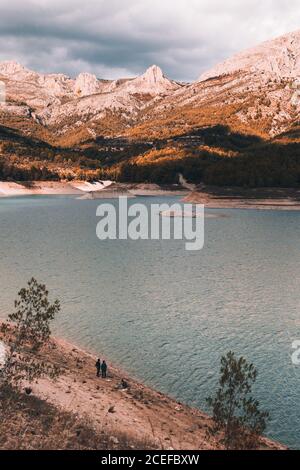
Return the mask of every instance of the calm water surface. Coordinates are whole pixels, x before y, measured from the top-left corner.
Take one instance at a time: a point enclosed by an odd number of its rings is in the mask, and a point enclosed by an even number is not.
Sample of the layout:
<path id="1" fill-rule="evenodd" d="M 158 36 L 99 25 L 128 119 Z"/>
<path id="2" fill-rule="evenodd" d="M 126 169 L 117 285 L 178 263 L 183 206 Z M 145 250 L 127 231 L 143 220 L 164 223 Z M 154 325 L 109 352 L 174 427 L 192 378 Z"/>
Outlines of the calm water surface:
<path id="1" fill-rule="evenodd" d="M 300 338 L 300 213 L 283 211 L 229 210 L 216 211 L 229 216 L 221 219 L 205 219 L 205 248 L 198 252 L 186 252 L 182 241 L 99 241 L 96 237 L 96 211 L 99 201 L 85 201 L 64 197 L 28 197 L 22 198 L 0 199 L 0 255 L 1 317 L 11 310 L 16 293 L 32 275 L 46 283 L 51 292 L 62 301 L 62 311 L 55 325 L 56 333 L 99 354 L 103 351 L 109 359 L 152 386 L 185 402 L 206 409 L 205 398 L 216 386 L 220 357 L 230 349 L 254 362 L 259 371 L 256 393 L 264 407 L 271 412 L 268 434 L 294 448 L 300 448 L 300 366 L 293 366 L 291 359 L 293 341 Z M 172 202 L 168 199 L 141 198 L 132 202 Z"/>

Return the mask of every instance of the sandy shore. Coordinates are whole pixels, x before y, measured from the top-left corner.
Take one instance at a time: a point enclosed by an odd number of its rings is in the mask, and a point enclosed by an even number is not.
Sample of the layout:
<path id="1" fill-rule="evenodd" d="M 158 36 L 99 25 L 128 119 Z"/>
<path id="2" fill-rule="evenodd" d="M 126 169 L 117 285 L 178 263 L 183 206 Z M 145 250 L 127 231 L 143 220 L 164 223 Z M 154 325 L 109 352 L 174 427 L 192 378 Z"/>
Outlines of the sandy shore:
<path id="1" fill-rule="evenodd" d="M 82 190 L 77 188 L 68 182 L 38 182 L 28 183 L 0 182 L 0 197 L 28 196 L 35 195 L 80 195 L 84 194 Z"/>
<path id="2" fill-rule="evenodd" d="M 140 383 L 116 367 L 112 367 L 108 361 L 108 377 L 104 379 L 96 377 L 95 361 L 96 357 L 62 339 L 52 339 L 50 345 L 42 354 L 42 359 L 60 366 L 63 372 L 56 382 L 44 378 L 32 386 L 33 394 L 45 400 L 63 410 L 73 412 L 84 419 L 88 418 L 100 431 L 104 427 L 113 435 L 115 430 L 131 435 L 133 439 L 144 439 L 153 443 L 157 447 L 164 449 L 196 449 L 205 450 L 218 448 L 215 438 L 207 436 L 207 430 L 211 423 L 210 417 L 198 409 L 194 409 L 175 400 Z M 261 449 L 285 449 L 282 445 L 263 438 L 261 442 Z M 124 388 L 121 384 L 123 378 L 129 387 Z"/>
<path id="3" fill-rule="evenodd" d="M 204 204 L 206 208 L 231 209 L 290 210 L 296 211 L 300 211 L 300 189 L 270 188 L 245 189 L 241 188 L 222 188 L 208 187 L 195 189 L 191 191 L 175 185 L 171 187 L 162 187 L 156 184 L 138 184 L 106 182 L 97 182 L 93 183 L 82 181 L 65 181 L 55 182 L 43 181 L 27 183 L 3 182 L 0 181 L 0 197 L 8 197 L 42 195 L 72 195 L 76 196 L 80 199 L 110 199 L 117 198 L 121 196 L 130 198 L 139 197 L 173 197 L 177 196 L 181 197 L 183 202 L 197 204 Z"/>
<path id="4" fill-rule="evenodd" d="M 82 417 L 87 416 L 99 428 L 107 427 L 113 433 L 114 429 L 131 434 L 135 438 L 144 439 L 154 442 L 159 448 L 170 449 L 215 449 L 215 441 L 206 439 L 206 431 L 210 421 L 209 417 L 200 411 L 192 409 L 138 382 L 116 367 L 112 367 L 107 360 L 109 366 L 107 379 L 97 378 L 95 364 L 96 358 L 92 355 L 61 339 L 53 340 L 55 357 L 59 364 L 63 363 L 65 370 L 64 374 L 55 383 L 47 379 L 42 380 L 33 387 L 34 393 L 55 405 L 69 411 L 77 413 Z M 127 382 L 128 388 L 122 388 L 121 383 L 122 379 Z"/>
<path id="5" fill-rule="evenodd" d="M 126 196 L 132 198 L 138 196 L 179 196 L 183 197 L 187 195 L 188 191 L 176 188 L 166 189 L 157 185 L 149 184 L 129 184 L 109 182 L 105 182 L 102 184 L 99 182 L 92 183 L 74 180 L 69 182 L 65 181 L 54 182 L 48 181 L 39 181 L 27 183 L 3 182 L 0 181 L 0 197 L 32 196 L 35 195 L 76 195 L 82 199 L 105 199 L 117 198 L 121 196 Z"/>
<path id="6" fill-rule="evenodd" d="M 190 192 L 183 200 L 183 202 L 195 204 L 204 204 L 206 208 L 227 209 L 246 209 L 269 210 L 279 210 L 300 211 L 300 190 L 288 188 L 259 188 L 255 189 L 221 188 L 204 188 Z"/>

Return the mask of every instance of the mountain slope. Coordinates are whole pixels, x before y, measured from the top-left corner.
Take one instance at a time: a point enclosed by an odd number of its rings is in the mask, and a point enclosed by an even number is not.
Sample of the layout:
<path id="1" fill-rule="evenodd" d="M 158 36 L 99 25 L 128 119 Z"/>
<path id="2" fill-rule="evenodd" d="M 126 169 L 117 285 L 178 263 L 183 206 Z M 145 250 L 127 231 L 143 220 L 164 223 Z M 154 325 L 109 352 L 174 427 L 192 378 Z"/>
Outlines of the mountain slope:
<path id="1" fill-rule="evenodd" d="M 80 140 L 103 133 L 112 133 L 132 124 L 132 121 L 137 119 L 138 113 L 152 102 L 158 100 L 180 88 L 180 84 L 165 77 L 159 67 L 155 66 L 150 67 L 143 75 L 132 79 L 121 79 L 112 81 L 104 80 L 98 80 L 94 74 L 82 73 L 74 80 L 62 74 L 39 74 L 29 70 L 14 62 L 5 62 L 0 64 L 0 80 L 5 83 L 7 99 L 6 104 L 1 106 L 0 111 L 1 122 L 5 125 L 12 123 L 18 119 L 27 119 L 32 121 L 32 132 L 36 134 L 37 130 L 34 125 L 35 122 L 41 126 L 40 132 L 43 133 L 42 128 L 47 129 L 54 137 L 67 136 L 75 130 Z M 106 118 L 113 121 L 107 130 L 105 123 L 101 130 L 102 123 Z"/>
<path id="2" fill-rule="evenodd" d="M 300 75 L 300 31 L 296 31 L 272 40 L 267 41 L 257 46 L 237 54 L 231 58 L 219 64 L 201 75 L 199 81 L 201 81 L 220 76 L 244 70 L 245 71 L 254 73 L 259 71 L 265 73 L 266 75 L 273 76 L 279 79 L 286 78 L 298 78 Z"/>
<path id="3" fill-rule="evenodd" d="M 179 172 L 195 182 L 207 181 L 211 184 L 230 184 L 297 185 L 300 181 L 299 165 L 300 125 L 300 30 L 265 43 L 236 55 L 201 75 L 199 80 L 191 84 L 181 83 L 168 79 L 157 65 L 150 67 L 140 77 L 115 80 L 104 80 L 88 73 L 81 73 L 75 80 L 60 73 L 46 75 L 33 72 L 14 62 L 0 63 L 0 79 L 6 84 L 7 102 L 0 106 L 0 124 L 18 130 L 21 134 L 44 141 L 58 148 L 59 156 L 52 149 L 50 158 L 52 167 L 56 172 L 55 161 L 65 155 L 60 148 L 76 149 L 75 168 L 80 161 L 80 172 L 87 168 L 101 170 L 101 175 L 125 180 L 175 182 Z M 21 164 L 23 149 L 17 153 L 18 164 Z M 65 174 L 65 167 L 57 172 Z M 28 160 L 32 150 L 28 147 Z"/>
<path id="4" fill-rule="evenodd" d="M 298 125 L 300 105 L 300 58 L 300 31 L 273 40 L 239 54 L 204 73 L 197 82 L 178 90 L 160 102 L 154 112 L 149 114 L 147 124 L 142 123 L 141 127 L 133 132 L 134 135 L 143 135 L 144 130 L 149 136 L 149 130 L 155 134 L 155 129 L 162 129 L 163 123 L 165 136 L 193 128 L 219 124 L 228 125 L 236 131 L 258 135 L 268 139 L 277 136 L 284 132 L 288 132 Z M 156 117 L 158 113 L 160 117 L 158 123 Z"/>
<path id="5" fill-rule="evenodd" d="M 7 105 L 1 107 L 1 121 L 5 126 L 4 118 L 11 122 L 16 117 L 29 120 L 40 125 L 40 138 L 50 133 L 60 144 L 71 145 L 99 135 L 113 136 L 123 134 L 135 138 L 158 137 L 162 134 L 170 136 L 190 127 L 220 124 L 228 125 L 242 132 L 252 133 L 267 137 L 272 137 L 291 130 L 297 124 L 299 116 L 300 90 L 300 30 L 265 43 L 236 55 L 201 75 L 200 79 L 192 84 L 180 84 L 165 77 L 159 67 L 153 66 L 140 76 L 132 79 L 98 80 L 94 74 L 82 73 L 74 80 L 62 74 L 39 74 L 26 69 L 15 62 L 5 62 L 0 65 L 0 79 L 7 85 Z M 37 131 L 33 124 L 32 133 Z"/>

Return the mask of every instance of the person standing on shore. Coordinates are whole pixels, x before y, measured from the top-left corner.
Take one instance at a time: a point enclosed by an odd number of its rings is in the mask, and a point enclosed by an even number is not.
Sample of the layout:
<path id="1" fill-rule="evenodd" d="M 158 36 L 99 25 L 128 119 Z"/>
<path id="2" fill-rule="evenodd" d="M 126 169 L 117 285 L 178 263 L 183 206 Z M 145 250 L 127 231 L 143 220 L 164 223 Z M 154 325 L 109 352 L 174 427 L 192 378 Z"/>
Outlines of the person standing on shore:
<path id="1" fill-rule="evenodd" d="M 98 359 L 95 365 L 97 372 L 97 377 L 101 377 L 100 376 L 101 363 L 100 359 Z"/>
<path id="2" fill-rule="evenodd" d="M 101 365 L 102 377 L 102 378 L 106 378 L 107 369 L 107 365 L 105 360 L 104 359 Z"/>

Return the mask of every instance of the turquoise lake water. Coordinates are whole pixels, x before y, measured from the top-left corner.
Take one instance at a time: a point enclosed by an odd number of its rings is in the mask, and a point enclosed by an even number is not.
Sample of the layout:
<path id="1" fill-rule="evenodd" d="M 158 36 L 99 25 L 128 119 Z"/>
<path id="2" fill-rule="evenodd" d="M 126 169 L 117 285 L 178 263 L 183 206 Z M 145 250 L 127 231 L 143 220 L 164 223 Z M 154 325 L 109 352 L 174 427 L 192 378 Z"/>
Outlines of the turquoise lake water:
<path id="1" fill-rule="evenodd" d="M 300 449 L 300 367 L 292 364 L 292 343 L 300 337 L 300 213 L 283 211 L 231 210 L 208 211 L 224 214 L 228 217 L 205 220 L 205 248 L 198 252 L 186 252 L 183 241 L 99 241 L 96 236 L 96 209 L 100 201 L 80 200 L 70 197 L 29 197 L 0 199 L 0 278 L 1 294 L 0 317 L 12 310 L 17 291 L 33 276 L 45 283 L 53 295 L 61 300 L 62 311 L 55 324 L 55 333 L 95 352 L 97 356 L 103 352 L 108 360 L 120 366 L 148 384 L 185 402 L 206 410 L 205 398 L 216 388 L 220 357 L 230 349 L 254 362 L 259 372 L 255 394 L 271 415 L 267 434 L 295 448 Z M 172 202 L 176 199 L 138 198 L 130 203 Z"/>

